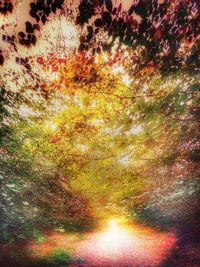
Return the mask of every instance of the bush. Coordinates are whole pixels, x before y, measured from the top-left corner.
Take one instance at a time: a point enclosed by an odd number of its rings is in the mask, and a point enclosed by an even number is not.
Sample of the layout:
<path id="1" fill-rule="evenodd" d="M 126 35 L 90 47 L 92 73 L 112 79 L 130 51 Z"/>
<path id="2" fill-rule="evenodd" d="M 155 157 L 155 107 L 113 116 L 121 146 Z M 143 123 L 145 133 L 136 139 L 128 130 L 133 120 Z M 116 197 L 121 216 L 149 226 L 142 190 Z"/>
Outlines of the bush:
<path id="1" fill-rule="evenodd" d="M 69 253 L 63 250 L 59 249 L 55 249 L 51 254 L 46 257 L 42 259 L 42 266 L 56 267 L 59 266 L 66 266 L 66 264 L 70 264 L 72 262 L 72 258 Z"/>

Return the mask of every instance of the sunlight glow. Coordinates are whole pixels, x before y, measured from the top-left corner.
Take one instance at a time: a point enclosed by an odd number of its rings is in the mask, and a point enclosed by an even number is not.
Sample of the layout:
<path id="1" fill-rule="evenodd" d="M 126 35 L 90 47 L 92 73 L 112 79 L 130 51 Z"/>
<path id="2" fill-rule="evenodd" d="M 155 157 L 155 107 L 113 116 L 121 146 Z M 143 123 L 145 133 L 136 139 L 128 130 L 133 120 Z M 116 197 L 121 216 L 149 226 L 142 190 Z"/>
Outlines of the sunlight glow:
<path id="1" fill-rule="evenodd" d="M 109 226 L 113 228 L 116 228 L 117 227 L 117 223 L 116 219 L 113 219 L 109 221 Z"/>
<path id="2" fill-rule="evenodd" d="M 61 31 L 64 38 L 65 45 L 68 47 L 76 47 L 78 44 L 78 32 L 76 27 L 69 22 L 63 19 L 61 22 Z"/>
<path id="3" fill-rule="evenodd" d="M 159 233 L 147 227 L 131 223 L 127 218 L 122 217 L 112 218 L 113 219 L 108 220 L 106 228 L 99 232 L 93 234 L 87 241 L 83 242 L 79 248 L 79 256 L 83 257 L 87 257 L 92 264 L 90 266 L 152 266 L 158 266 L 163 260 L 165 256 L 168 252 L 174 245 L 176 241 L 176 237 L 172 234 Z M 115 265 L 110 265 L 111 260 Z M 94 264 L 98 261 L 98 265 Z"/>
<path id="4" fill-rule="evenodd" d="M 66 102 L 56 99 L 53 99 L 51 103 L 52 103 L 51 108 L 54 109 L 54 110 L 59 112 L 60 111 L 64 111 L 68 109 L 68 104 L 67 106 Z"/>
<path id="5" fill-rule="evenodd" d="M 130 161 L 130 156 L 126 154 L 122 154 L 118 156 L 118 162 L 123 165 L 128 165 Z"/>
<path id="6" fill-rule="evenodd" d="M 26 117 L 33 116 L 37 114 L 36 112 L 29 107 L 27 106 L 21 106 L 18 111 L 21 116 L 25 118 Z"/>
<path id="7" fill-rule="evenodd" d="M 133 127 L 125 133 L 128 135 L 136 135 L 142 132 L 143 130 L 143 129 L 142 125 L 139 124 L 134 126 Z"/>
<path id="8" fill-rule="evenodd" d="M 128 230 L 127 230 L 125 225 L 121 225 L 120 221 L 117 219 L 111 219 L 108 223 L 108 228 L 99 235 L 97 242 L 97 246 L 100 251 L 105 251 L 106 254 L 109 251 L 113 251 L 111 252 L 117 254 L 119 253 L 127 247 L 130 243 L 130 241 L 132 238 Z"/>
<path id="9" fill-rule="evenodd" d="M 124 68 L 121 66 L 116 66 L 112 68 L 112 73 L 114 74 L 118 74 L 124 72 Z"/>
<path id="10" fill-rule="evenodd" d="M 57 127 L 56 123 L 50 121 L 46 121 L 45 123 L 45 127 L 49 130 L 54 131 L 58 128 Z"/>
<path id="11" fill-rule="evenodd" d="M 77 146 L 80 151 L 83 152 L 87 152 L 89 148 L 88 147 L 87 145 L 82 144 L 78 144 Z"/>
<path id="12" fill-rule="evenodd" d="M 129 75 L 125 73 L 125 70 L 123 66 L 114 66 L 111 71 L 112 71 L 112 73 L 116 75 L 117 74 L 123 75 L 122 76 L 122 82 L 127 86 L 129 86 L 130 85 L 132 81 L 129 76 Z"/>
<path id="13" fill-rule="evenodd" d="M 125 74 L 122 79 L 122 81 L 126 84 L 124 85 L 129 86 L 131 83 L 132 82 L 130 78 L 127 74 Z"/>

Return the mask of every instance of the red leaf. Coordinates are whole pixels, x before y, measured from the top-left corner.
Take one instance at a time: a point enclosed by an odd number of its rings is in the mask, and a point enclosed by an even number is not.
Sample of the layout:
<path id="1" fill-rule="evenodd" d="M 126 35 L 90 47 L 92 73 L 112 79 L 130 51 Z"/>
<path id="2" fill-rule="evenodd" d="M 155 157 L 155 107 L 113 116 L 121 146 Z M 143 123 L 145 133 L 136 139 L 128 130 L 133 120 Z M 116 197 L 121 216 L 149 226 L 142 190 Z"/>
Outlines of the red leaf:
<path id="1" fill-rule="evenodd" d="M 42 64 L 43 62 L 43 58 L 42 57 L 38 57 L 37 59 L 37 63 Z"/>
<path id="2" fill-rule="evenodd" d="M 155 38 L 160 39 L 162 35 L 162 34 L 161 30 L 157 30 L 155 34 Z"/>
<path id="3" fill-rule="evenodd" d="M 118 7 L 118 11 L 119 13 L 122 9 L 122 3 L 120 3 Z"/>
<path id="4" fill-rule="evenodd" d="M 57 72 L 58 70 L 58 66 L 52 66 L 52 70 L 53 72 Z"/>

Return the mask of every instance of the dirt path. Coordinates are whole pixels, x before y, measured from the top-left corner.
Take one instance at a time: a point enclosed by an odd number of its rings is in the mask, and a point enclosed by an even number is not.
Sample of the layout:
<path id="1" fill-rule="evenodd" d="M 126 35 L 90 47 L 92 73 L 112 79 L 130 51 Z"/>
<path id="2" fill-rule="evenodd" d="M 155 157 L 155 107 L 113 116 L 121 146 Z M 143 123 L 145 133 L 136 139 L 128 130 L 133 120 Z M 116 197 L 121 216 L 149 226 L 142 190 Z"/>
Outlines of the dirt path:
<path id="1" fill-rule="evenodd" d="M 131 266 L 158 266 L 166 257 L 175 244 L 177 240 L 173 234 L 165 233 L 161 233 L 154 231 L 149 228 L 142 227 L 136 226 L 138 227 L 127 229 L 112 229 L 92 234 L 87 237 L 87 239 L 79 243 L 76 249 L 76 255 L 86 259 L 88 263 L 86 266 Z"/>
<path id="2" fill-rule="evenodd" d="M 174 234 L 160 232 L 145 226 L 133 225 L 127 228 L 113 227 L 97 232 L 88 233 L 83 235 L 77 234 L 71 234 L 53 233 L 47 237 L 45 242 L 38 244 L 29 242 L 28 248 L 33 251 L 35 257 L 41 257 L 47 254 L 57 248 L 69 250 L 75 257 L 82 258 L 88 264 L 81 264 L 81 266 L 97 266 L 101 267 L 106 266 L 106 267 L 113 266 L 111 267 L 128 266 L 157 266 L 162 263 L 175 245 L 176 241 Z"/>

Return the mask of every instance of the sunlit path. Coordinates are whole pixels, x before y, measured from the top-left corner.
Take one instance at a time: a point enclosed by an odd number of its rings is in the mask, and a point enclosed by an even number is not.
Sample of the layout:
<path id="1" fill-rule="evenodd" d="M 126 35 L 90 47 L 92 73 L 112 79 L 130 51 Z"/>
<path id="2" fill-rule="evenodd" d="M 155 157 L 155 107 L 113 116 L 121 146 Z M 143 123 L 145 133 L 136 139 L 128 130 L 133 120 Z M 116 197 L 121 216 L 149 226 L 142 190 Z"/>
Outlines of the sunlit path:
<path id="1" fill-rule="evenodd" d="M 35 259 L 47 255 L 56 248 L 65 249 L 71 251 L 74 257 L 81 260 L 81 266 L 124 266 L 151 266 L 155 267 L 162 263 L 170 254 L 172 249 L 175 247 L 177 240 L 176 236 L 172 233 L 163 232 L 146 226 L 135 224 L 125 224 L 120 222 L 110 221 L 108 225 L 101 230 L 83 234 L 57 233 L 48 233 L 44 242 L 40 243 L 30 242 L 27 248 L 35 253 L 32 255 Z M 80 266 L 79 264 L 72 264 L 71 267 Z"/>
<path id="2" fill-rule="evenodd" d="M 115 224 L 113 221 L 108 227 L 108 228 L 102 231 L 88 235 L 86 240 L 81 241 L 76 250 L 76 255 L 86 260 L 87 264 L 85 266 L 150 266 L 156 266 L 162 262 L 166 257 L 170 251 L 174 246 L 176 241 L 176 237 L 170 233 L 161 233 L 150 228 L 142 226 L 137 225 L 125 227 Z"/>

